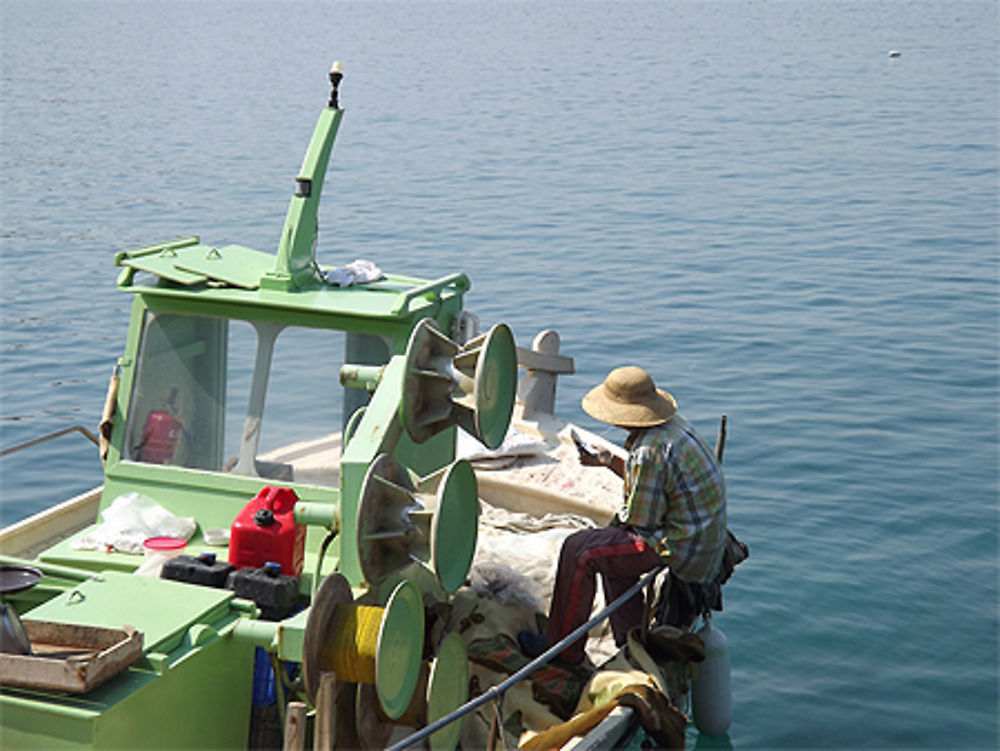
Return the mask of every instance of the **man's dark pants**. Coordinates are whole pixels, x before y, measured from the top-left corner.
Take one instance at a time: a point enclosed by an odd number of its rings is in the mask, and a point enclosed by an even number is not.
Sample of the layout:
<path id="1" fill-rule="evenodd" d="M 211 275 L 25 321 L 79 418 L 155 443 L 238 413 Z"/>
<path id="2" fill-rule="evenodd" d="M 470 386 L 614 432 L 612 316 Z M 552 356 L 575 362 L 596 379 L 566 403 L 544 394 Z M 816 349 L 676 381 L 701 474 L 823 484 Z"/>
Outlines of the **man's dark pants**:
<path id="1" fill-rule="evenodd" d="M 566 538 L 561 550 L 546 636 L 550 647 L 590 619 L 596 589 L 596 574 L 601 574 L 606 602 L 610 604 L 637 582 L 641 575 L 661 565 L 664 561 L 641 536 L 623 527 L 611 526 L 603 528 L 578 531 Z M 609 617 L 616 644 L 624 645 L 629 630 L 640 624 L 643 614 L 643 597 L 639 592 Z M 585 635 L 558 655 L 565 662 L 575 664 L 584 659 Z"/>

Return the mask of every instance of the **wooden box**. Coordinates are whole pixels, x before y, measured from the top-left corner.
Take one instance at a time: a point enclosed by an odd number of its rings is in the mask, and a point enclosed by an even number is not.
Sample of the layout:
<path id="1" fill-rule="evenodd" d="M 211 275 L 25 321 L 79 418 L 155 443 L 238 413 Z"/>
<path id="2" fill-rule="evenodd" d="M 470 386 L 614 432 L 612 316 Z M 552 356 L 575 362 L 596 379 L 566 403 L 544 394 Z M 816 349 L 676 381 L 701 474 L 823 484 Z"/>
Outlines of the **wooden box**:
<path id="1" fill-rule="evenodd" d="M 0 654 L 0 684 L 21 687 L 84 693 L 98 686 L 124 670 L 142 657 L 143 635 L 128 625 L 118 629 L 26 619 L 21 620 L 30 641 L 33 655 Z"/>

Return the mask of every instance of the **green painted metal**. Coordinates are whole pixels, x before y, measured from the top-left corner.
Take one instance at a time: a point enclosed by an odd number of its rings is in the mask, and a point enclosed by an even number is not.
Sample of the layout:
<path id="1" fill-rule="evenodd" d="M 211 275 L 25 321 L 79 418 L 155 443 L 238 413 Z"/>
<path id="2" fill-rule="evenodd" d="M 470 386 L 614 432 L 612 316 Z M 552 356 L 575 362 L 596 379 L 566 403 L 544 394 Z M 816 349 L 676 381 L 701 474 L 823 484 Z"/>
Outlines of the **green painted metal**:
<path id="1" fill-rule="evenodd" d="M 454 428 L 449 428 L 418 445 L 406 436 L 400 424 L 399 405 L 402 399 L 406 372 L 406 357 L 397 355 L 393 357 L 382 371 L 379 385 L 342 454 L 340 470 L 341 486 L 341 556 L 339 570 L 354 587 L 364 582 L 357 546 L 357 516 L 363 481 L 370 465 L 379 454 L 392 454 L 405 466 L 418 475 L 429 475 L 454 459 Z"/>
<path id="2" fill-rule="evenodd" d="M 48 621 L 110 627 L 132 626 L 144 634 L 144 651 L 170 652 L 182 642 L 190 628 L 197 624 L 212 624 L 230 611 L 234 593 L 228 590 L 189 586 L 178 582 L 106 570 L 99 579 L 82 582 L 64 595 L 54 598 L 32 610 L 28 617 Z"/>
<path id="3" fill-rule="evenodd" d="M 260 278 L 272 268 L 274 261 L 273 255 L 242 246 L 232 245 L 217 248 L 201 244 L 196 238 L 119 253 L 115 262 L 128 270 L 120 281 L 131 284 L 135 270 L 151 273 L 181 285 L 189 286 L 210 281 L 219 282 L 251 290 L 260 287 Z"/>
<path id="4" fill-rule="evenodd" d="M 379 630 L 375 664 L 376 689 L 382 708 L 389 718 L 396 719 L 403 715 L 412 699 L 420 671 L 424 634 L 424 612 L 422 598 L 419 589 L 408 581 L 403 581 L 395 589 L 387 602 L 381 626 Z"/>
<path id="5" fill-rule="evenodd" d="M 508 430 L 516 395 L 517 357 L 513 334 L 505 324 L 498 324 L 491 329 L 478 352 L 474 350 L 456 359 L 456 368 L 463 369 L 463 360 L 471 357 L 475 352 L 474 369 L 474 408 L 475 422 L 473 430 L 487 447 L 493 449 L 500 446 Z"/>
<path id="6" fill-rule="evenodd" d="M 357 545 L 357 517 L 362 485 L 370 465 L 379 454 L 391 454 L 396 447 L 402 432 L 399 424 L 397 407 L 401 394 L 402 381 L 405 370 L 405 359 L 397 355 L 386 365 L 378 388 L 366 409 L 352 438 L 341 456 L 341 551 L 340 570 L 354 587 L 363 582 L 363 577 Z"/>
<path id="7" fill-rule="evenodd" d="M 459 633 L 451 632 L 442 640 L 430 670 L 427 701 L 427 723 L 430 724 L 446 716 L 467 702 L 469 691 L 469 666 L 466 647 Z M 460 738 L 464 718 L 461 718 L 430 735 L 429 744 L 432 751 L 450 751 L 455 748 Z"/>
<path id="8" fill-rule="evenodd" d="M 25 618 L 110 627 L 133 625 L 144 634 L 144 659 L 85 695 L 56 694 L 5 687 L 0 699 L 4 748 L 233 748 L 245 746 L 248 731 L 253 647 L 230 637 L 237 622 L 246 615 L 246 609 L 236 603 L 231 592 L 189 586 L 167 581 L 106 572 L 100 581 L 90 580 L 30 611 Z"/>
<path id="9" fill-rule="evenodd" d="M 437 503 L 432 523 L 431 542 L 431 556 L 433 567 L 442 587 L 449 593 L 454 592 L 464 583 L 468 575 L 476 548 L 479 504 L 478 499 L 478 484 L 471 464 L 464 460 L 459 460 L 446 469 L 437 490 Z"/>
<path id="10" fill-rule="evenodd" d="M 399 407 L 401 421 L 407 435 L 416 442 L 422 443 L 448 426 L 457 424 L 491 448 L 500 446 L 509 425 L 516 393 L 517 359 L 513 336 L 506 324 L 497 324 L 486 334 L 462 346 L 450 339 L 430 318 L 418 323 L 413 330 L 407 348 L 403 391 Z"/>
<path id="11" fill-rule="evenodd" d="M 272 272 L 260 280 L 265 288 L 289 290 L 294 286 L 301 287 L 315 278 L 316 270 L 314 253 L 317 231 L 317 219 L 320 197 L 332 146 L 344 111 L 327 107 L 320 115 L 308 150 L 297 180 L 297 191 L 291 201 L 279 244 L 277 258 Z"/>
<path id="12" fill-rule="evenodd" d="M 175 266 L 184 271 L 202 275 L 208 279 L 247 289 L 256 289 L 260 283 L 260 278 L 272 264 L 273 258 L 270 254 L 237 245 L 230 245 L 219 248 L 210 248 L 198 247 L 202 252 L 196 254 L 193 249 L 184 251 L 185 257 L 175 262 Z"/>
<path id="13" fill-rule="evenodd" d="M 339 505 L 334 503 L 314 503 L 300 500 L 295 506 L 294 511 L 295 524 L 320 526 L 333 531 L 338 531 L 340 526 L 340 514 Z"/>
<path id="14" fill-rule="evenodd" d="M 393 340 L 378 335 L 356 332 L 350 332 L 345 335 L 344 362 L 357 365 L 382 367 L 393 353 Z M 342 414 L 342 428 L 345 441 L 349 439 L 350 432 L 348 428 L 356 413 L 367 405 L 370 397 L 370 389 L 345 385 Z"/>
<path id="15" fill-rule="evenodd" d="M 244 748 L 246 744 L 249 723 L 251 683 L 246 679 L 252 672 L 253 648 L 227 637 L 225 628 L 220 638 L 190 649 L 161 674 L 152 669 L 131 668 L 118 677 L 81 697 L 40 695 L 34 692 L 5 687 L 1 702 L 3 748 L 38 749 Z"/>
<path id="16" fill-rule="evenodd" d="M 362 388 L 373 392 L 381 379 L 383 368 L 382 366 L 375 366 L 357 365 L 351 364 L 342 367 L 340 373 L 340 381 L 343 386 L 347 387 Z"/>
<path id="17" fill-rule="evenodd" d="M 167 309 L 169 299 L 175 302 L 169 309 L 195 315 L 212 315 L 225 318 L 266 321 L 388 336 L 395 339 L 401 327 L 409 331 L 421 318 L 432 317 L 445 329 L 461 309 L 462 298 L 471 286 L 465 274 L 452 274 L 431 282 L 392 275 L 376 282 L 344 288 L 334 287 L 315 281 L 290 292 L 265 288 L 247 289 L 235 286 L 212 286 L 205 284 L 182 286 L 164 283 L 167 271 L 151 271 L 161 277 L 159 284 L 151 286 L 140 284 L 134 277 L 139 265 L 155 268 L 145 255 L 134 262 L 129 255 L 133 250 L 118 254 L 118 264 L 127 267 L 117 283 L 120 289 L 142 296 L 149 307 Z M 212 248 L 200 244 L 189 248 L 196 254 L 203 254 Z M 406 336 L 394 351 L 398 353 L 405 349 Z M 177 270 L 175 262 L 171 261 L 172 272 Z"/>
<path id="18" fill-rule="evenodd" d="M 309 610 L 305 609 L 292 616 L 279 622 L 250 620 L 244 619 L 237 622 L 233 631 L 234 638 L 264 649 L 284 661 L 299 663 L 303 662 L 303 648 Z"/>
<path id="19" fill-rule="evenodd" d="M 119 284 L 130 284 L 136 271 L 144 271 L 179 284 L 188 285 L 203 283 L 208 280 L 205 275 L 184 270 L 176 266 L 178 253 L 192 246 L 198 246 L 199 238 L 195 236 L 167 243 L 163 243 L 120 252 L 116 256 L 114 265 L 126 267 L 119 280 Z"/>

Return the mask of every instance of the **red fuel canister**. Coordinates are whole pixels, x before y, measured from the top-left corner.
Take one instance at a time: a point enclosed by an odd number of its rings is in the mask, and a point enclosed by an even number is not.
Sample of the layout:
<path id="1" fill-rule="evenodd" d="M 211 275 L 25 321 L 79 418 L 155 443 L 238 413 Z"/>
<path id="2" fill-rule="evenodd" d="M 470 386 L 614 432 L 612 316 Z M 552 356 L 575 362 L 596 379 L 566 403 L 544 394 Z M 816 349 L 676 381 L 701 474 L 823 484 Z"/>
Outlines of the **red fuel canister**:
<path id="1" fill-rule="evenodd" d="M 266 486 L 243 508 L 231 525 L 231 536 L 229 548 L 229 560 L 237 569 L 247 567 L 259 568 L 270 562 L 280 563 L 282 574 L 297 577 L 301 575 L 304 560 L 305 526 L 295 524 L 293 510 L 298 498 L 293 489 L 273 486 Z"/>

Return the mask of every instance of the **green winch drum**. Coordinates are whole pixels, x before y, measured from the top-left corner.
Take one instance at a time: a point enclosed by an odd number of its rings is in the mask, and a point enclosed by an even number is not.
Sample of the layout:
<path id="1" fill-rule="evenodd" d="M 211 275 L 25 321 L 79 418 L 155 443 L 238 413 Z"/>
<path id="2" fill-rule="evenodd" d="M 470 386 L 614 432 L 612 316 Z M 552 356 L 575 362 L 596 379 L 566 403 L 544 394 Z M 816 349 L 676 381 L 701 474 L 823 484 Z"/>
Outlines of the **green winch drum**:
<path id="1" fill-rule="evenodd" d="M 427 725 L 431 724 L 460 708 L 468 701 L 469 691 L 469 667 L 466 647 L 459 634 L 452 632 L 445 636 L 439 647 L 437 655 L 431 666 L 427 694 Z M 429 744 L 432 751 L 452 751 L 458 744 L 462 732 L 463 717 L 430 734 Z"/>
<path id="2" fill-rule="evenodd" d="M 403 427 L 414 442 L 422 443 L 441 430 L 457 424 L 491 449 L 497 448 L 506 436 L 516 396 L 517 354 L 513 336 L 507 324 L 496 324 L 490 331 L 461 347 L 439 331 L 432 319 L 424 319 L 414 327 L 407 349 L 399 412 Z"/>
<path id="3" fill-rule="evenodd" d="M 477 540 L 478 516 L 478 485 L 474 471 L 466 460 L 458 460 L 441 472 L 420 480 L 420 491 L 415 485 L 408 470 L 390 454 L 380 454 L 371 464 L 363 481 L 357 517 L 357 548 L 362 572 L 368 584 L 377 584 L 393 573 L 418 561 L 429 567 L 446 592 L 454 592 L 464 583 L 473 559 Z"/>
<path id="4" fill-rule="evenodd" d="M 419 728 L 428 726 L 453 713 L 467 703 L 469 696 L 469 665 L 466 647 L 459 634 L 453 632 L 444 636 L 433 659 L 422 663 L 415 691 L 410 704 L 401 716 L 393 719 L 386 716 L 376 695 L 375 686 L 359 684 L 355 700 L 355 709 L 361 745 L 366 748 L 383 748 L 389 746 L 395 730 L 401 727 Z M 459 743 L 464 717 L 458 717 L 431 734 L 427 740 L 431 751 L 453 751 Z"/>
<path id="5" fill-rule="evenodd" d="M 420 671 L 424 634 L 424 614 L 422 598 L 418 588 L 408 581 L 403 581 L 395 588 L 388 601 L 378 634 L 375 662 L 375 684 L 381 705 L 388 717 L 397 718 L 403 714 L 411 701 Z"/>
<path id="6" fill-rule="evenodd" d="M 493 449 L 501 445 L 506 435 L 510 421 L 516 396 L 517 360 L 516 347 L 511 330 L 506 324 L 496 324 L 488 333 L 480 351 L 475 370 L 475 411 L 477 432 L 480 439 L 488 448 Z"/>
<path id="7" fill-rule="evenodd" d="M 424 633 L 424 612 L 420 592 L 412 582 L 403 581 L 395 587 L 384 608 L 355 604 L 347 579 L 336 573 L 326 577 L 317 590 L 307 621 L 303 645 L 303 677 L 307 695 L 312 703 L 316 702 L 320 672 L 333 672 L 338 681 L 374 684 L 381 705 L 388 718 L 397 718 L 404 712 L 412 699 L 420 670 Z"/>
<path id="8" fill-rule="evenodd" d="M 437 508 L 432 521 L 431 542 L 431 557 L 433 569 L 440 584 L 449 593 L 455 592 L 465 581 L 471 566 L 477 543 L 478 523 L 478 485 L 474 471 L 468 461 L 460 460 L 453 463 L 446 472 L 437 491 Z"/>
<path id="9" fill-rule="evenodd" d="M 409 436 L 415 443 L 423 443 L 437 433 L 455 423 L 453 397 L 457 386 L 454 377 L 462 375 L 454 372 L 452 362 L 461 349 L 458 345 L 442 333 L 432 319 L 423 319 L 414 326 L 406 350 L 406 359 L 398 411 L 401 423 Z"/>

